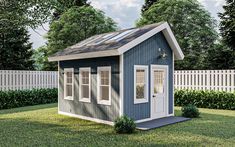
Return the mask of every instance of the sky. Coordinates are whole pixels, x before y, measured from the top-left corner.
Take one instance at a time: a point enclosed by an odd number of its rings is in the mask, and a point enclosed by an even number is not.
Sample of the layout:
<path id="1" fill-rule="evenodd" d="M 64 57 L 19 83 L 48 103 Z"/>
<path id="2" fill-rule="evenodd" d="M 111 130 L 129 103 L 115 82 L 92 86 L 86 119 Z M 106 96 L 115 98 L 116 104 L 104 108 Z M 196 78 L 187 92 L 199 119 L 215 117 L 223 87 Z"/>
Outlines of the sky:
<path id="1" fill-rule="evenodd" d="M 144 3 L 144 0 L 90 0 L 92 6 L 105 12 L 105 14 L 113 19 L 114 19 L 114 21 L 118 23 L 118 26 L 122 29 L 133 27 L 135 26 L 135 22 L 140 16 L 141 8 Z M 29 29 L 30 37 L 30 41 L 33 42 L 33 47 L 34 49 L 39 47 L 45 44 L 46 40 L 44 38 L 47 32 L 48 28 L 48 24 L 44 24 L 44 28 L 40 27 L 34 31 L 31 29 Z M 205 8 L 207 10 L 211 13 L 212 17 L 214 17 L 218 22 L 219 20 L 217 13 L 222 12 L 223 12 L 223 8 L 221 7 L 225 4 L 225 0 L 198 0 Z"/>

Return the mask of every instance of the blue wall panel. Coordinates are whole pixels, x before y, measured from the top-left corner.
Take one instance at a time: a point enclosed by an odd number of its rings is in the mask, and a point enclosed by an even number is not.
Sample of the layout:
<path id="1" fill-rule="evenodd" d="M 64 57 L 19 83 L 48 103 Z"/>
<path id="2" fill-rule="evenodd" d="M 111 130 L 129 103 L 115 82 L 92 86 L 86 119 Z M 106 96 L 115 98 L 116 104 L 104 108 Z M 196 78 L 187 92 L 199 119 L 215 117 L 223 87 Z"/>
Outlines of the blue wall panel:
<path id="1" fill-rule="evenodd" d="M 62 61 L 60 63 L 59 74 L 59 100 L 58 98 L 59 106 L 59 111 L 75 114 L 89 117 L 96 118 L 109 121 L 114 121 L 119 115 L 119 68 L 119 56 L 114 56 L 112 57 L 108 57 L 96 58 L 76 60 Z M 111 105 L 105 105 L 97 104 L 97 67 L 100 66 L 111 66 L 111 73 L 112 71 L 111 80 Z M 83 102 L 79 101 L 79 68 L 81 67 L 91 67 L 91 103 Z M 75 80 L 74 91 L 74 99 L 73 101 L 64 99 L 64 92 L 63 88 L 64 82 L 63 72 L 64 68 L 74 68 L 74 76 Z"/>
<path id="2" fill-rule="evenodd" d="M 150 65 L 152 64 L 165 65 L 169 65 L 169 83 L 168 87 L 169 93 L 169 114 L 173 114 L 173 72 L 172 65 L 173 67 L 172 56 L 172 51 L 167 42 L 163 34 L 159 33 L 136 46 L 132 49 L 124 53 L 124 113 L 135 120 L 145 119 L 150 117 L 150 99 L 148 103 L 136 104 L 134 104 L 134 65 L 148 65 L 149 67 L 149 82 L 150 80 L 150 69 L 151 71 Z M 167 54 L 167 58 L 163 59 L 159 58 L 160 52 L 159 53 L 159 48 L 164 49 Z M 149 83 L 149 99 L 150 97 L 150 81 Z"/>

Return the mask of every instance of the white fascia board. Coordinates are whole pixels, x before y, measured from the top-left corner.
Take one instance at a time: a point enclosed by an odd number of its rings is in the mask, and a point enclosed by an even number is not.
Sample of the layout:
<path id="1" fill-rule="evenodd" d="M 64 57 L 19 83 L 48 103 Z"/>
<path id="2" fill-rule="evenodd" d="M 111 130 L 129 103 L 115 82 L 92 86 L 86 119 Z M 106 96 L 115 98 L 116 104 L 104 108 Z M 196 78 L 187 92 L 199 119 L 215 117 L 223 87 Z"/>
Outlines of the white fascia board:
<path id="1" fill-rule="evenodd" d="M 184 57 L 184 55 L 182 51 L 173 34 L 167 22 L 164 23 L 148 32 L 144 34 L 127 44 L 123 46 L 118 49 L 119 54 L 122 54 L 131 49 L 137 45 L 151 37 L 160 32 L 163 31 L 163 33 L 168 43 L 172 49 L 174 53 L 177 60 L 182 60 Z"/>
<path id="2" fill-rule="evenodd" d="M 175 56 L 175 59 L 178 60 L 182 60 L 184 59 L 184 55 L 174 35 L 167 22 L 166 27 L 163 31 L 162 31 L 169 45 L 173 51 Z"/>
<path id="3" fill-rule="evenodd" d="M 118 51 L 116 49 L 114 50 L 99 51 L 95 52 L 84 53 L 78 54 L 69 55 L 61 56 L 49 57 L 48 60 L 51 61 L 62 61 L 67 60 L 82 59 L 92 58 L 101 57 L 114 56 L 119 55 Z"/>

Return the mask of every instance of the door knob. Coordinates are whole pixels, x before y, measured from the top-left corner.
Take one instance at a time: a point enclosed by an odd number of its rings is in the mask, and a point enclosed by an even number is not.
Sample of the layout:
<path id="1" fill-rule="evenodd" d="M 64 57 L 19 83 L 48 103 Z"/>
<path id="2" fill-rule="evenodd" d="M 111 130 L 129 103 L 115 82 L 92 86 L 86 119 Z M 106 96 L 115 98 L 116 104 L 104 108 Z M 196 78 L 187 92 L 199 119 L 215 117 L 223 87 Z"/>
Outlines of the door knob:
<path id="1" fill-rule="evenodd" d="M 157 96 L 155 95 L 151 96 L 154 98 Z"/>

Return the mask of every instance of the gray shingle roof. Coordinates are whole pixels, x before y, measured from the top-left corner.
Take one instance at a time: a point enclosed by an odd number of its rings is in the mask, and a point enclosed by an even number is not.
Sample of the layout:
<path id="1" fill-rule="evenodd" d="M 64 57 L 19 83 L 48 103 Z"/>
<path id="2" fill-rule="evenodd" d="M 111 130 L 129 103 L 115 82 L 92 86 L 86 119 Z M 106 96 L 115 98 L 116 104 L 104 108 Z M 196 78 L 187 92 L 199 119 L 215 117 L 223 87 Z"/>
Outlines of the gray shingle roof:
<path id="1" fill-rule="evenodd" d="M 117 49 L 130 42 L 144 34 L 155 28 L 163 23 L 164 22 L 161 22 L 159 23 L 148 25 L 138 28 L 133 28 L 122 30 L 115 32 L 107 33 L 93 36 L 72 46 L 66 48 L 66 49 L 59 51 L 50 57 L 62 56 L 78 54 L 84 53 L 95 52 L 100 51 L 113 50 Z M 122 39 L 117 41 L 104 41 L 98 44 L 96 44 L 92 41 L 92 42 L 89 41 L 93 40 L 103 37 L 107 35 L 108 36 L 113 34 L 112 38 L 126 31 L 131 30 L 135 30 L 133 29 L 137 29 L 136 30 L 131 33 Z M 110 37 L 108 40 L 111 39 Z"/>

